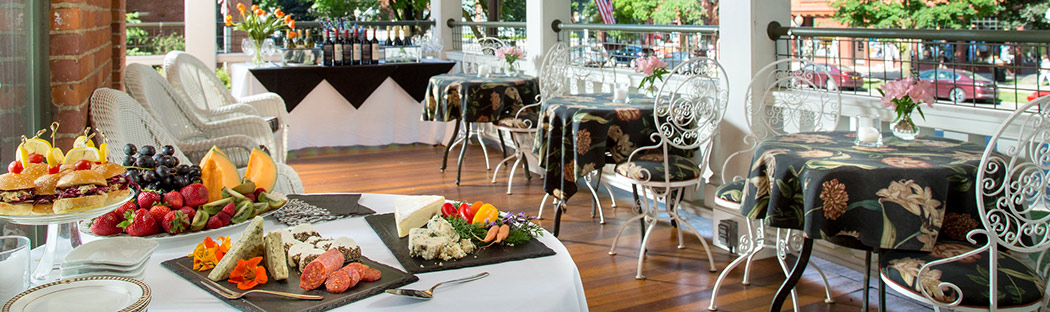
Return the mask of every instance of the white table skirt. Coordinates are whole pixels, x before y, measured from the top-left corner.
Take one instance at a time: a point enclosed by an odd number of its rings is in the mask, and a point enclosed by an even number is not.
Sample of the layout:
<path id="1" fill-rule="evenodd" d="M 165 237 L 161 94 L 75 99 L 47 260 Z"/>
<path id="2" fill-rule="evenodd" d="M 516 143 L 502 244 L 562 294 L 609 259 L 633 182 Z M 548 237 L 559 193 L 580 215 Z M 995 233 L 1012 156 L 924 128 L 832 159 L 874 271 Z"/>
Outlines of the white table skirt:
<path id="1" fill-rule="evenodd" d="M 433 144 L 444 144 L 452 134 L 453 124 L 445 122 L 421 121 L 422 106 L 389 77 L 375 90 L 359 108 L 355 108 L 326 81 L 320 82 L 289 114 L 289 123 L 288 149 L 292 150 L 313 147 L 344 146 L 364 145 L 369 146 L 418 143 Z M 266 88 L 252 75 L 246 63 L 231 63 L 229 67 L 231 80 L 231 93 L 238 98 L 267 92 Z"/>
<path id="2" fill-rule="evenodd" d="M 424 301 L 382 293 L 333 310 L 338 311 L 368 310 L 373 311 L 405 311 L 410 308 L 425 311 L 488 311 L 495 309 L 502 311 L 588 311 L 587 302 L 578 269 L 563 244 L 546 230 L 539 241 L 554 250 L 557 255 L 467 268 L 417 274 L 420 280 L 403 287 L 414 289 L 426 289 L 439 282 L 468 276 L 485 271 L 490 273 L 489 277 L 463 284 L 444 286 L 435 291 L 435 299 Z M 149 261 L 144 281 L 151 287 L 153 295 L 149 311 L 231 311 L 235 309 L 214 296 L 161 266 L 161 262 L 188 255 L 203 238 L 193 238 L 162 242 Z M 317 224 L 318 232 L 327 237 L 349 236 L 360 244 L 363 255 L 373 260 L 404 270 L 394 256 L 362 217 L 354 217 Z M 380 214 L 393 212 L 393 199 L 399 195 L 364 194 L 359 203 L 375 210 Z M 268 217 L 263 228 L 268 232 L 288 227 Z M 240 236 L 239 231 L 232 230 L 219 233 L 235 240 Z"/>

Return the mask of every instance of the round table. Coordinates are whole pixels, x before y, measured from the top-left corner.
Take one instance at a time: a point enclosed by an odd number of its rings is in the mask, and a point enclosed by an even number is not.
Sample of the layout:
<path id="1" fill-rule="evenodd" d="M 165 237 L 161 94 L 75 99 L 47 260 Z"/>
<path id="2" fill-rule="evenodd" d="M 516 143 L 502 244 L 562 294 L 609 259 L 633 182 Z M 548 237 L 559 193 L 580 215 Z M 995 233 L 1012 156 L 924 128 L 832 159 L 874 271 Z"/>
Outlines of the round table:
<path id="1" fill-rule="evenodd" d="M 493 122 L 502 117 L 511 116 L 519 110 L 522 106 L 536 102 L 536 97 L 539 93 L 539 85 L 537 77 L 525 76 L 508 76 L 500 74 L 495 74 L 483 77 L 470 73 L 436 75 L 430 78 L 424 102 L 423 121 L 449 121 L 458 120 L 466 122 Z"/>
<path id="2" fill-rule="evenodd" d="M 486 311 L 497 305 L 501 310 L 516 311 L 587 311 L 587 304 L 581 278 L 574 262 L 563 244 L 547 232 L 538 240 L 557 253 L 551 256 L 466 268 L 418 274 L 419 281 L 403 287 L 411 289 L 426 289 L 437 283 L 487 271 L 491 276 L 469 283 L 441 288 L 432 300 L 426 301 L 382 293 L 335 309 L 332 311 L 402 311 L 416 309 L 432 311 Z M 161 262 L 188 255 L 203 238 L 194 237 L 181 240 L 164 241 L 149 260 L 144 280 L 153 290 L 153 296 L 149 311 L 234 311 L 233 307 L 161 266 Z M 361 216 L 314 224 L 319 232 L 328 237 L 346 236 L 352 238 L 361 246 L 363 255 L 375 261 L 403 270 L 394 256 Z M 380 214 L 393 212 L 393 200 L 400 195 L 364 194 L 358 202 Z M 264 227 L 267 232 L 288 227 L 266 217 Z M 240 234 L 233 229 L 218 234 L 236 239 Z M 508 304 L 508 302 L 528 302 L 528 304 Z"/>

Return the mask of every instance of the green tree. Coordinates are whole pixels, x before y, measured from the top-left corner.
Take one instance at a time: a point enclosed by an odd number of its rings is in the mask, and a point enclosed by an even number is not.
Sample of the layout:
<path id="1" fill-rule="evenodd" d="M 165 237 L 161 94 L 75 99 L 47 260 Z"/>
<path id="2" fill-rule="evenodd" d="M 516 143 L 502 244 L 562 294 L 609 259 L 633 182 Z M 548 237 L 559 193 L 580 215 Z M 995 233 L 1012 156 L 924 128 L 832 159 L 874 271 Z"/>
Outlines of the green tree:
<path id="1" fill-rule="evenodd" d="M 837 21 L 853 27 L 900 28 L 915 29 L 944 28 L 959 29 L 968 28 L 974 19 L 992 16 L 999 10 L 998 0 L 961 0 L 943 1 L 921 0 L 899 0 L 895 1 L 873 0 L 834 0 L 830 5 L 837 10 L 834 17 Z"/>
<path id="2" fill-rule="evenodd" d="M 314 0 L 310 10 L 311 14 L 316 17 L 323 18 L 352 18 L 355 10 L 363 12 L 373 8 L 379 8 L 379 0 Z M 303 0 L 295 0 L 298 1 L 305 1 Z"/>
<path id="3" fill-rule="evenodd" d="M 706 11 L 701 1 L 697 0 L 613 0 L 614 13 L 617 23 L 638 24 L 703 24 L 703 19 L 706 15 Z"/>
<path id="4" fill-rule="evenodd" d="M 998 17 L 1002 27 L 1009 29 L 1017 29 L 1022 27 L 1027 30 L 1050 30 L 1050 20 L 1048 20 L 1046 15 L 1050 7 L 1050 1 L 1042 0 L 1007 0 L 1000 3 L 1003 8 Z"/>
<path id="5" fill-rule="evenodd" d="M 255 4 L 258 4 L 262 9 L 275 8 L 280 8 L 284 12 L 292 15 L 295 20 L 314 20 L 316 16 L 312 15 L 309 11 L 312 4 L 304 0 L 255 0 Z M 231 14 L 238 15 L 236 7 L 231 6 Z M 239 16 L 235 18 L 239 21 Z"/>

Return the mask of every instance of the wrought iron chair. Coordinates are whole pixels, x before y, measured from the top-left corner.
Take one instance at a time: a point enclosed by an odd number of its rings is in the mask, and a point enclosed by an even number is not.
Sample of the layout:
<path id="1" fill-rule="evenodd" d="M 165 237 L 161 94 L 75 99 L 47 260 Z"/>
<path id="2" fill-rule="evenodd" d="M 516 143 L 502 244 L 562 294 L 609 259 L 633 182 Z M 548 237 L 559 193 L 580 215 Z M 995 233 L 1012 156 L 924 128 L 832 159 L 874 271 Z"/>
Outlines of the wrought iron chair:
<path id="1" fill-rule="evenodd" d="M 162 146 L 177 141 L 160 122 L 139 103 L 127 94 L 114 89 L 100 88 L 93 93 L 90 100 L 90 107 L 93 126 L 105 134 L 110 161 L 121 162 L 124 157 L 123 146 L 127 144 Z M 255 139 L 242 135 L 231 135 L 216 138 L 175 145 L 175 156 L 183 163 L 187 163 L 191 160 L 184 153 L 204 155 L 212 146 L 217 146 L 225 150 L 250 149 L 255 145 Z M 278 177 L 275 190 L 286 194 L 303 192 L 303 186 L 297 173 L 290 167 L 282 163 L 277 163 Z"/>
<path id="2" fill-rule="evenodd" d="M 644 220 L 649 225 L 640 244 L 636 279 L 646 279 L 642 273 L 647 244 L 657 221 L 672 221 L 678 223 L 677 234 L 680 248 L 685 248 L 682 230 L 683 226 L 692 230 L 703 245 L 708 257 L 710 272 L 716 271 L 712 250 L 706 239 L 680 215 L 678 207 L 686 188 L 698 188 L 704 181 L 702 171 L 706 168 L 718 129 L 728 102 L 728 81 L 725 70 L 716 60 L 704 57 L 697 57 L 678 65 L 665 80 L 654 103 L 654 122 L 658 130 L 649 137 L 657 144 L 636 149 L 626 160 L 615 165 L 617 174 L 640 186 L 648 196 L 642 199 L 644 211 L 623 224 L 613 241 L 609 254 L 615 256 L 617 244 L 625 228 L 635 220 Z M 680 151 L 691 151 L 699 154 L 699 161 L 681 155 Z M 665 204 L 661 210 L 659 202 L 662 200 Z"/>
<path id="3" fill-rule="evenodd" d="M 464 73 L 476 73 L 481 65 L 491 65 L 499 63 L 494 56 L 497 49 L 506 45 L 502 40 L 492 37 L 485 37 L 477 40 L 476 44 L 476 48 L 469 48 L 464 51 L 463 57 L 462 68 Z M 489 122 L 469 122 L 461 121 L 463 126 L 457 127 L 461 130 L 455 134 L 458 139 L 448 147 L 448 151 L 452 149 L 457 145 L 462 144 L 457 166 L 457 175 L 456 184 L 459 185 L 463 159 L 465 155 L 466 147 L 469 142 L 471 137 L 475 137 L 482 148 L 486 167 L 486 169 L 491 169 L 487 148 L 483 141 L 485 130 L 481 127 Z M 500 147 L 503 152 L 503 156 L 507 158 L 502 132 L 496 131 L 500 141 Z"/>
<path id="4" fill-rule="evenodd" d="M 275 161 L 282 163 L 286 161 L 287 151 L 287 136 L 289 128 L 288 112 L 283 99 L 275 93 L 265 93 L 237 99 L 230 92 L 218 78 L 215 73 L 199 60 L 190 54 L 180 51 L 172 51 L 165 56 L 164 70 L 167 80 L 174 88 L 183 92 L 192 105 L 194 112 L 210 121 L 219 121 L 233 117 L 244 116 L 257 116 L 265 118 L 277 118 L 280 129 L 275 135 L 276 146 L 272 152 Z"/>
<path id="5" fill-rule="evenodd" d="M 258 116 L 242 116 L 219 121 L 210 121 L 194 112 L 184 95 L 173 87 L 151 67 L 143 64 L 129 64 L 125 70 L 125 90 L 134 98 L 165 127 L 174 139 L 174 145 L 188 145 L 201 141 L 235 135 L 242 135 L 252 138 L 255 142 L 254 146 L 264 146 L 273 151 L 275 145 L 273 133 L 267 122 Z M 252 148 L 234 148 L 224 151 L 238 168 L 246 166 Z M 191 161 L 198 161 L 205 153 L 188 152 Z"/>
<path id="6" fill-rule="evenodd" d="M 1047 183 L 1050 177 L 1050 97 L 1042 97 L 1019 108 L 1005 120 L 986 146 L 976 175 L 977 227 L 966 234 L 966 242 L 954 242 L 939 238 L 932 252 L 889 250 L 880 255 L 881 279 L 892 289 L 912 299 L 928 303 L 936 310 L 943 308 L 958 311 L 1045 311 L 1049 300 L 1046 284 L 1050 270 L 1048 259 L 1050 247 L 1050 187 Z"/>
<path id="7" fill-rule="evenodd" d="M 762 140 L 771 136 L 806 131 L 833 131 L 838 124 L 841 100 L 839 91 L 822 89 L 815 76 L 822 75 L 829 79 L 826 72 L 803 72 L 798 69 L 813 62 L 803 59 L 784 59 L 769 64 L 759 70 L 750 83 L 745 104 L 745 115 L 750 131 L 744 138 L 743 142 L 747 147 L 728 156 L 722 168 L 722 185 L 716 189 L 715 204 L 739 212 L 745 181 L 740 175 L 727 180 L 729 167 L 735 157 L 740 156 L 750 159 L 752 152 Z M 780 265 L 786 276 L 790 271 L 785 260 L 787 253 L 800 249 L 798 231 L 777 229 L 776 238 L 771 243 L 766 236 L 765 226 L 760 221 L 746 218 L 747 234 L 739 238 L 743 253 L 728 265 L 719 276 L 712 291 L 711 299 L 708 309 L 712 311 L 717 310 L 716 300 L 719 288 L 730 272 L 741 263 L 746 261 L 742 284 L 749 285 L 750 271 L 755 255 L 767 247 L 775 248 Z M 827 280 L 818 266 L 812 265 L 819 272 L 825 284 L 826 295 L 825 302 L 834 303 Z M 797 311 L 798 307 L 797 300 L 793 300 Z M 797 298 L 793 289 L 792 296 Z"/>

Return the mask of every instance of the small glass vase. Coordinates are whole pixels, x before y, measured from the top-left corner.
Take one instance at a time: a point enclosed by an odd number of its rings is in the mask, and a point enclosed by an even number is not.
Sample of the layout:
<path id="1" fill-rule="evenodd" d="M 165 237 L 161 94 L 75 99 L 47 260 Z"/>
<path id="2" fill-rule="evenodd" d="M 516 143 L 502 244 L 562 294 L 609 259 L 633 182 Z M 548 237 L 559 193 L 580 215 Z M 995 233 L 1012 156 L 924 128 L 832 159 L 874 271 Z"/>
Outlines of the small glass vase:
<path id="1" fill-rule="evenodd" d="M 505 74 L 510 77 L 516 77 L 520 74 L 520 70 L 518 64 L 515 62 L 505 62 L 504 69 Z"/>
<path id="2" fill-rule="evenodd" d="M 901 115 L 890 127 L 894 136 L 900 139 L 908 141 L 914 140 L 918 134 L 918 128 L 913 121 L 910 113 Z"/>
<path id="3" fill-rule="evenodd" d="M 260 67 L 265 64 L 263 48 L 264 48 L 264 40 L 248 38 L 243 38 L 241 44 L 242 50 L 245 54 L 249 56 L 250 60 L 249 62 L 253 68 Z"/>
<path id="4" fill-rule="evenodd" d="M 645 96 L 651 99 L 655 99 L 657 96 L 659 90 L 656 88 L 654 83 L 650 83 L 649 85 L 645 87 L 643 91 Z"/>

